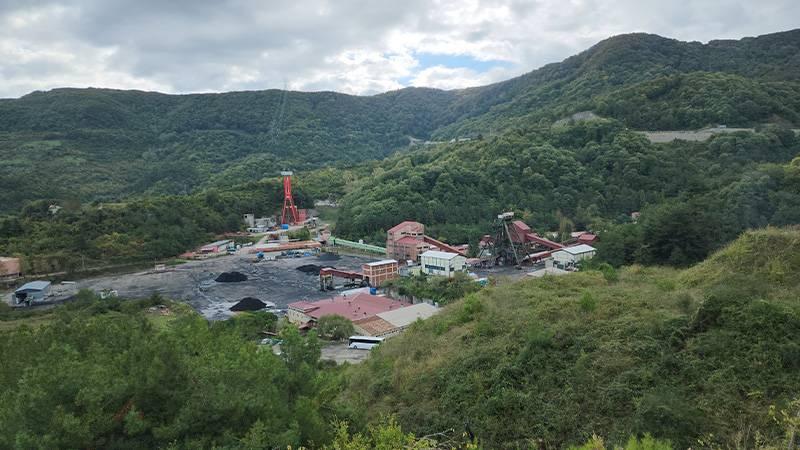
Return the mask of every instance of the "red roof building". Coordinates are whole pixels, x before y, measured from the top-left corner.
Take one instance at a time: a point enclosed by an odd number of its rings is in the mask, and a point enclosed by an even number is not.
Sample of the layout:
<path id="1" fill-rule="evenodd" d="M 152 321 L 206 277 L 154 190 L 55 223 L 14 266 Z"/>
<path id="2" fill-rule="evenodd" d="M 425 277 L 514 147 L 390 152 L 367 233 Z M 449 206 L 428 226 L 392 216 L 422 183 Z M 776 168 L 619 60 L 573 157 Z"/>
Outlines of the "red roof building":
<path id="1" fill-rule="evenodd" d="M 420 254 L 429 249 L 430 246 L 424 241 L 424 225 L 418 222 L 410 221 L 404 221 L 388 230 L 386 246 L 388 257 L 400 261 L 404 261 L 408 260 L 417 261 Z"/>
<path id="2" fill-rule="evenodd" d="M 424 234 L 424 225 L 418 222 L 412 221 L 404 221 L 397 225 L 396 225 L 388 230 L 388 233 L 393 235 L 395 234 L 412 235 L 417 234 L 420 236 Z"/>
<path id="3" fill-rule="evenodd" d="M 288 305 L 287 317 L 289 321 L 298 325 L 310 322 L 316 322 L 322 317 L 328 315 L 337 315 L 342 316 L 353 322 L 364 319 L 370 318 L 378 314 L 408 306 L 408 303 L 365 293 L 359 293 L 351 296 L 339 296 L 328 299 L 313 302 L 301 301 L 295 302 Z"/>

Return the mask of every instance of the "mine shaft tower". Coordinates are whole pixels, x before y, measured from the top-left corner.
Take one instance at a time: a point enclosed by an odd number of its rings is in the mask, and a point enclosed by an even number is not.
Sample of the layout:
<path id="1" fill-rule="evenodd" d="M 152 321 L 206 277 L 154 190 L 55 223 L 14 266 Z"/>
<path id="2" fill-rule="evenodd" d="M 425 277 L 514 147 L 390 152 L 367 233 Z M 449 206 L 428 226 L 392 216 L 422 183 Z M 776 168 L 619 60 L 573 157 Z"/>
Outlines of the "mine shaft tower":
<path id="1" fill-rule="evenodd" d="M 293 172 L 291 171 L 282 171 L 281 176 L 283 177 L 284 199 L 284 203 L 281 218 L 281 224 L 297 224 L 300 222 L 299 213 L 293 199 L 291 179 Z"/>

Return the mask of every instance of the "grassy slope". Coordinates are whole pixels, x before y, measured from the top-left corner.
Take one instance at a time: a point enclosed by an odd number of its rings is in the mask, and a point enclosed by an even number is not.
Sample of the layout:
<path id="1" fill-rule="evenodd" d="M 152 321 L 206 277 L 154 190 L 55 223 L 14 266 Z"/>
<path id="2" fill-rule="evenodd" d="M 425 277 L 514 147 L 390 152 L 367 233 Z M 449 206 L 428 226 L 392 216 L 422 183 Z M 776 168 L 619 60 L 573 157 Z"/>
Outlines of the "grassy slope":
<path id="1" fill-rule="evenodd" d="M 769 229 L 749 233 L 699 266 L 680 273 L 669 269 L 634 267 L 623 270 L 617 283 L 609 283 L 596 271 L 491 288 L 452 305 L 437 318 L 418 324 L 407 334 L 386 344 L 365 365 L 353 369 L 350 387 L 342 396 L 364 410 L 363 415 L 354 412 L 354 422 L 388 413 L 396 414 L 404 428 L 422 434 L 460 427 L 468 419 L 475 434 L 491 448 L 525 446 L 540 438 L 555 446 L 584 441 L 595 432 L 621 444 L 630 433 L 650 432 L 682 447 L 696 445 L 701 436 L 727 446 L 754 436 L 756 429 L 769 439 L 780 436 L 767 417 L 768 405 L 783 403 L 799 394 L 800 382 L 796 375 L 800 365 L 798 283 L 785 275 L 800 271 L 800 229 Z"/>

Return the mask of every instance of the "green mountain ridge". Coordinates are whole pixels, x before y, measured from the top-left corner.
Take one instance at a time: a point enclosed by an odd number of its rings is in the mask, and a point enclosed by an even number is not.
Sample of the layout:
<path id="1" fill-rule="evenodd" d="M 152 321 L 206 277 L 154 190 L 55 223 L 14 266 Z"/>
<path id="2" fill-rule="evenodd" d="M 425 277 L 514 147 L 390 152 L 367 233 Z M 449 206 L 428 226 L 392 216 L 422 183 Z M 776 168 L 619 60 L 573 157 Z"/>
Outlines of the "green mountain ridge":
<path id="1" fill-rule="evenodd" d="M 685 265 L 698 262 L 748 228 L 800 223 L 800 179 L 797 170 L 800 141 L 793 131 L 773 126 L 750 132 L 739 132 L 716 136 L 705 142 L 678 142 L 654 144 L 616 120 L 599 119 L 561 126 L 518 128 L 482 140 L 447 144 L 400 154 L 375 164 L 370 175 L 360 179 L 342 199 L 335 233 L 348 238 L 365 237 L 381 243 L 387 230 L 400 220 L 415 220 L 425 223 L 430 234 L 449 242 L 468 242 L 474 247 L 481 236 L 491 231 L 491 222 L 500 211 L 515 211 L 520 218 L 540 232 L 553 231 L 593 230 L 600 233 L 599 256 L 615 265 L 635 263 Z M 630 212 L 641 211 L 641 224 L 630 223 Z"/>
<path id="2" fill-rule="evenodd" d="M 707 44 L 687 43 L 646 34 L 634 34 L 612 37 L 579 54 L 506 81 L 487 86 L 451 91 L 423 88 L 408 88 L 372 96 L 354 96 L 329 92 L 302 93 L 275 90 L 206 94 L 171 95 L 148 92 L 99 89 L 54 89 L 0 102 L 0 212 L 15 210 L 28 201 L 40 199 L 94 201 L 115 201 L 139 193 L 182 194 L 203 187 L 234 184 L 232 173 L 243 183 L 273 175 L 283 168 L 301 170 L 380 159 L 408 144 L 410 137 L 440 139 L 479 134 L 487 135 L 520 126 L 547 124 L 578 111 L 595 109 L 637 127 L 692 127 L 701 122 L 724 123 L 736 117 L 745 126 L 767 121 L 797 124 L 797 86 L 800 70 L 800 29 L 734 41 L 712 41 Z M 704 72 L 726 74 L 725 87 L 711 93 L 707 103 L 726 107 L 701 107 L 702 113 L 681 114 L 678 110 L 695 105 L 695 97 L 679 95 L 666 100 L 674 111 L 672 120 L 643 119 L 629 112 L 651 107 L 649 99 L 627 93 L 624 112 L 614 106 L 614 91 L 638 92 L 634 85 L 681 78 L 683 89 L 704 90 L 709 81 L 690 74 Z M 751 102 L 726 101 L 732 93 L 743 96 Z M 42 182 L 40 172 L 51 174 Z"/>

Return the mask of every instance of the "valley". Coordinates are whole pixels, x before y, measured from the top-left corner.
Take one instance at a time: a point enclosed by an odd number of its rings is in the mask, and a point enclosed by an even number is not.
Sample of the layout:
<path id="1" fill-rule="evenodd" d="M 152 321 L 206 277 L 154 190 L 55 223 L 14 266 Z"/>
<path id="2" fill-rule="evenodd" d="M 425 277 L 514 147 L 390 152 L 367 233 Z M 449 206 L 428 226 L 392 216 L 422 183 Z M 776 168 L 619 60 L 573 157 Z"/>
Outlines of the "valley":
<path id="1" fill-rule="evenodd" d="M 406 87 L 372 95 L 274 89 L 173 95 L 138 90 L 59 88 L 0 100 L 0 280 L 10 304 L 0 303 L 0 448 L 119 448 L 548 449 L 795 448 L 800 442 L 800 302 L 800 29 L 735 40 L 681 41 L 642 32 L 609 37 L 570 57 L 504 81 L 460 89 Z"/>

